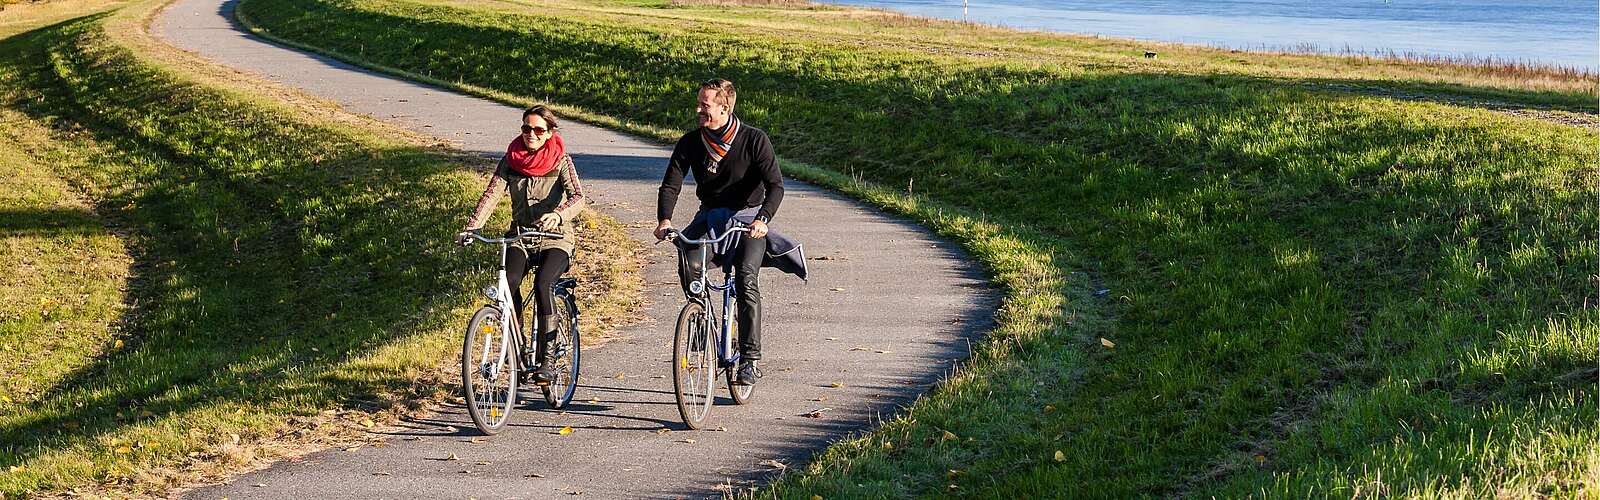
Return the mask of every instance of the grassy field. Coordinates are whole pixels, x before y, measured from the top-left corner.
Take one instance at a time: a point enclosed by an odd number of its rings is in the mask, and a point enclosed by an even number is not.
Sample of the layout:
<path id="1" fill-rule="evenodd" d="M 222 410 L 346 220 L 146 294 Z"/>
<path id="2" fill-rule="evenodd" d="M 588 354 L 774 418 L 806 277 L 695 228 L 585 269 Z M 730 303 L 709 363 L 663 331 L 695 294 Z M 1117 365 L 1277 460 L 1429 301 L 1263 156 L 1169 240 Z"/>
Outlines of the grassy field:
<path id="1" fill-rule="evenodd" d="M 0 497 L 84 493 L 161 494 L 173 487 L 330 444 L 382 446 L 362 431 L 450 391 L 448 361 L 459 347 L 458 332 L 494 255 L 487 249 L 460 250 L 448 243 L 483 187 L 485 160 L 464 157 L 382 123 L 348 115 L 278 87 L 248 81 L 148 38 L 142 23 L 161 2 L 111 4 L 70 1 L 9 7 L 0 16 L 7 36 L 0 45 L 0 241 L 0 366 Z M 614 221 L 587 213 L 580 278 L 586 281 L 586 313 L 599 322 L 619 324 L 640 290 L 633 244 Z M 124 4 L 123 10 L 78 18 Z"/>
<path id="2" fill-rule="evenodd" d="M 1155 61 L 1140 57 L 1144 43 L 1015 32 L 855 10 L 801 6 L 729 7 L 657 2 L 516 2 L 406 0 L 245 0 L 241 14 L 268 35 L 309 44 L 340 57 L 507 100 L 548 100 L 612 125 L 666 138 L 689 126 L 693 84 L 714 75 L 740 83 L 742 116 L 772 133 L 786 170 L 913 216 L 966 245 L 1008 291 L 1000 322 L 966 368 L 900 416 L 869 434 L 840 442 L 765 492 L 801 498 L 948 494 L 982 496 L 1487 496 L 1600 496 L 1595 362 L 1600 333 L 1595 316 L 1596 132 L 1493 109 L 1549 109 L 1593 119 L 1595 80 L 1592 75 L 1167 47 Z"/>

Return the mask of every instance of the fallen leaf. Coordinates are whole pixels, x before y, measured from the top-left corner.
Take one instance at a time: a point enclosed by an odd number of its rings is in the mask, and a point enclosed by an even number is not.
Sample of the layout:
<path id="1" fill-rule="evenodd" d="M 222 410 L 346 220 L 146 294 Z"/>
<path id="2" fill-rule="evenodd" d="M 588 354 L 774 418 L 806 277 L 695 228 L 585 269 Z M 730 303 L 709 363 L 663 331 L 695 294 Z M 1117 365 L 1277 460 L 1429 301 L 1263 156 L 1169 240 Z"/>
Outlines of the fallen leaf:
<path id="1" fill-rule="evenodd" d="M 619 372 L 613 377 L 616 379 L 622 379 L 626 378 L 626 376 L 624 372 Z"/>
<path id="2" fill-rule="evenodd" d="M 473 444 L 477 444 L 485 442 L 485 440 L 481 438 L 477 437 L 473 437 L 466 441 Z"/>
<path id="3" fill-rule="evenodd" d="M 831 407 L 816 409 L 808 412 L 801 415 L 808 418 L 821 418 L 825 412 L 830 411 Z"/>
<path id="4" fill-rule="evenodd" d="M 940 438 L 941 442 L 946 441 L 957 440 L 960 438 L 955 434 L 947 430 L 943 430 Z"/>
<path id="5" fill-rule="evenodd" d="M 812 398 L 811 401 L 822 402 L 820 401 L 825 401 L 828 399 L 824 396 L 819 396 L 821 397 Z"/>
<path id="6" fill-rule="evenodd" d="M 692 444 L 696 442 L 696 440 L 691 438 L 687 438 L 685 439 L 680 440 L 677 442 Z"/>
<path id="7" fill-rule="evenodd" d="M 1258 464 L 1263 463 L 1267 460 L 1265 456 L 1260 454 L 1256 454 L 1253 458 Z"/>
<path id="8" fill-rule="evenodd" d="M 257 483 L 252 486 L 260 488 L 262 487 L 266 487 L 266 484 L 262 483 Z"/>
<path id="9" fill-rule="evenodd" d="M 844 288 L 836 287 L 835 287 L 830 290 L 837 292 L 844 291 Z"/>
<path id="10" fill-rule="evenodd" d="M 779 461 L 770 459 L 758 462 L 758 466 L 759 465 L 770 467 L 778 469 L 786 469 L 787 465 Z"/>
<path id="11" fill-rule="evenodd" d="M 1054 411 L 1055 411 L 1056 407 L 1053 405 L 1048 405 L 1048 404 L 1043 407 L 1043 411 L 1046 413 L 1050 413 Z"/>
<path id="12" fill-rule="evenodd" d="M 1110 349 L 1114 349 L 1116 345 L 1115 343 L 1109 340 L 1104 338 L 1100 338 L 1100 342 L 1103 347 Z"/>
<path id="13" fill-rule="evenodd" d="M 492 464 L 490 462 L 478 461 L 480 462 L 475 462 L 475 465 L 482 466 L 487 466 Z"/>
<path id="14" fill-rule="evenodd" d="M 377 476 L 391 476 L 392 474 L 388 472 L 373 472 L 372 475 Z"/>
<path id="15" fill-rule="evenodd" d="M 720 432 L 726 432 L 727 430 L 726 428 L 722 426 L 718 426 L 716 430 Z"/>
<path id="16" fill-rule="evenodd" d="M 154 413 L 148 410 L 144 410 L 139 413 L 139 418 L 152 418 L 156 415 Z"/>
<path id="17" fill-rule="evenodd" d="M 80 428 L 81 424 L 76 421 L 68 421 L 63 424 L 64 429 L 73 430 Z"/>
<path id="18" fill-rule="evenodd" d="M 117 339 L 114 343 L 113 348 L 116 349 L 121 349 L 125 346 L 125 342 L 121 339 Z"/>
<path id="19" fill-rule="evenodd" d="M 886 350 L 876 350 L 875 353 L 882 354 L 886 354 L 891 353 L 894 351 Z"/>
<path id="20" fill-rule="evenodd" d="M 574 432 L 573 428 L 570 426 L 564 426 L 555 433 L 561 435 L 566 435 L 570 434 Z"/>
<path id="21" fill-rule="evenodd" d="M 669 428 L 663 427 L 656 430 L 657 435 L 658 434 L 666 434 L 672 431 Z"/>
<path id="22" fill-rule="evenodd" d="M 25 467 L 19 466 L 15 466 L 15 465 L 8 468 L 9 472 L 13 473 L 17 473 L 21 472 L 26 469 L 23 468 Z"/>
<path id="23" fill-rule="evenodd" d="M 823 496 L 817 495 L 812 495 L 811 500 L 824 500 Z"/>
<path id="24" fill-rule="evenodd" d="M 450 453 L 442 460 L 451 461 L 459 460 L 459 457 L 454 453 Z"/>
<path id="25" fill-rule="evenodd" d="M 118 454 L 127 454 L 131 453 L 132 449 L 127 446 L 120 446 L 116 448 L 115 447 L 114 452 Z"/>
<path id="26" fill-rule="evenodd" d="M 1067 459 L 1065 455 L 1061 450 L 1056 450 L 1054 454 L 1054 461 L 1059 462 L 1063 462 Z"/>
<path id="27" fill-rule="evenodd" d="M 964 473 L 963 471 L 954 469 L 949 469 L 946 474 L 947 479 L 953 480 Z"/>
<path id="28" fill-rule="evenodd" d="M 826 340 L 829 341 L 835 341 L 839 339 L 836 337 L 827 337 Z"/>
<path id="29" fill-rule="evenodd" d="M 353 452 L 360 448 L 362 446 L 360 445 L 357 445 L 345 448 L 344 447 L 344 451 L 349 452 Z"/>
<path id="30" fill-rule="evenodd" d="M 374 426 L 375 424 L 370 418 L 364 418 L 358 422 L 363 427 L 369 428 Z"/>
<path id="31" fill-rule="evenodd" d="M 841 382 L 832 382 L 829 387 L 834 388 L 841 388 L 845 386 L 845 384 Z"/>
<path id="32" fill-rule="evenodd" d="M 867 348 L 863 347 L 853 347 L 848 351 L 864 351 L 868 350 Z"/>

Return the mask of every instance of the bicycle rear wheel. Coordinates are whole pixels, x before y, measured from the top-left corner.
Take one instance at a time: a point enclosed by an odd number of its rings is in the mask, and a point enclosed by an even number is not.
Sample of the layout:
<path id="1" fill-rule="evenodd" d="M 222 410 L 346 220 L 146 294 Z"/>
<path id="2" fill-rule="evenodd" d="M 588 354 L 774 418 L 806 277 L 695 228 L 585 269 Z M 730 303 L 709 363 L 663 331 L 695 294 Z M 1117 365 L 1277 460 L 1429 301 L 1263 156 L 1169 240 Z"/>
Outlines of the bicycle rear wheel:
<path id="1" fill-rule="evenodd" d="M 732 401 L 738 405 L 743 405 L 748 403 L 753 397 L 754 385 L 740 385 L 736 384 L 738 364 L 725 367 L 726 381 Z M 737 336 L 737 317 L 733 310 L 728 311 L 735 314 L 734 320 L 730 323 L 734 325 L 732 331 L 729 335 L 734 341 L 737 347 L 738 334 Z"/>
<path id="2" fill-rule="evenodd" d="M 504 319 L 497 307 L 485 306 L 476 312 L 469 323 L 464 341 L 462 360 L 462 380 L 465 402 L 470 416 L 477 429 L 486 434 L 495 434 L 504 426 L 515 403 L 518 366 L 517 340 L 507 337 L 508 329 L 503 326 Z"/>
<path id="3" fill-rule="evenodd" d="M 674 341 L 673 378 L 677 407 L 686 426 L 691 429 L 699 429 L 707 422 L 713 398 L 715 375 L 718 369 L 713 335 L 709 331 L 706 311 L 701 304 L 690 301 L 681 311 L 678 319 Z"/>
<path id="4" fill-rule="evenodd" d="M 581 345 L 578 322 L 576 300 L 570 293 L 562 297 L 557 297 L 554 302 L 557 325 L 556 335 L 550 346 L 551 356 L 545 360 L 556 368 L 556 376 L 549 384 L 541 387 L 546 401 L 552 408 L 562 408 L 572 400 L 578 383 L 581 362 Z"/>

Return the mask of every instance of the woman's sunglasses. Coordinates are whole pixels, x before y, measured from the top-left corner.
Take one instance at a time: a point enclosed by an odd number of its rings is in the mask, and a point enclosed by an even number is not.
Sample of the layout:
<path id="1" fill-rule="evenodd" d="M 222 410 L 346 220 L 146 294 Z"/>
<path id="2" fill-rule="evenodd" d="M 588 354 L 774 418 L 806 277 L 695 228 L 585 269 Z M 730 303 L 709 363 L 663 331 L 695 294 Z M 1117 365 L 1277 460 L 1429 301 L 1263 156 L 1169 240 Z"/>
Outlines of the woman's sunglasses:
<path id="1" fill-rule="evenodd" d="M 534 127 L 525 124 L 521 126 L 521 130 L 523 134 L 535 133 L 538 135 L 543 135 L 549 131 L 549 129 L 542 127 Z"/>

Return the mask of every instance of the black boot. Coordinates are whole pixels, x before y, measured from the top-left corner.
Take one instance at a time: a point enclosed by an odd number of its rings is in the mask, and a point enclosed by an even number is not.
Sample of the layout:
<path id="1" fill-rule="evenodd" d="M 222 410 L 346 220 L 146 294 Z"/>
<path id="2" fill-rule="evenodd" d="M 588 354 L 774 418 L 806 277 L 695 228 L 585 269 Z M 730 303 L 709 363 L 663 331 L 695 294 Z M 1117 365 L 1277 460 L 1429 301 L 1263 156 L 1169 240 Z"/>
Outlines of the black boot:
<path id="1" fill-rule="evenodd" d="M 549 353 L 550 348 L 556 334 L 553 315 L 539 316 L 538 331 L 543 332 L 537 335 L 535 361 L 537 367 L 533 374 L 533 380 L 536 385 L 548 385 L 557 377 L 557 371 Z"/>

